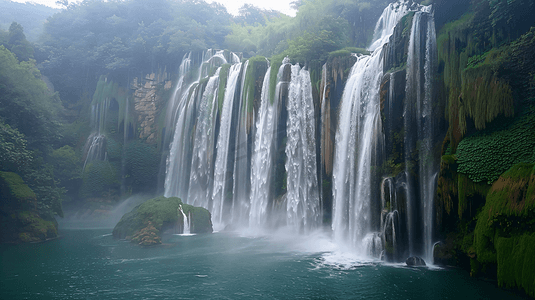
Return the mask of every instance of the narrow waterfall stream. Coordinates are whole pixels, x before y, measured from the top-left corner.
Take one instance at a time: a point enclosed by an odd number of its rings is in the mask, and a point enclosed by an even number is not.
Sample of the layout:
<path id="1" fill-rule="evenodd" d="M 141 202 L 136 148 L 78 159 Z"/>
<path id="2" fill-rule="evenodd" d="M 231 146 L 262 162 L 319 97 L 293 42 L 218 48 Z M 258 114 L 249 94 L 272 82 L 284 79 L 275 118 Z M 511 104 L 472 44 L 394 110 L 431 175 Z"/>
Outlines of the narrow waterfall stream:
<path id="1" fill-rule="evenodd" d="M 191 227 L 190 229 L 191 222 L 190 218 L 188 218 L 184 212 L 182 207 L 180 204 L 179 209 L 179 210 L 183 218 L 183 229 L 182 234 L 185 235 L 191 235 Z"/>

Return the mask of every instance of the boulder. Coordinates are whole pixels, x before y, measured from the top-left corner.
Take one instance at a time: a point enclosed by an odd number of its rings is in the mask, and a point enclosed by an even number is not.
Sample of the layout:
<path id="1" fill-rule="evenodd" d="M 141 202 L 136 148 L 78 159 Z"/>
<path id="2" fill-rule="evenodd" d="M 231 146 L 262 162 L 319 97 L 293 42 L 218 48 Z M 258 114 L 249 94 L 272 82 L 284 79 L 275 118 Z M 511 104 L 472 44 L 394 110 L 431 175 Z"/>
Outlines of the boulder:
<path id="1" fill-rule="evenodd" d="M 113 230 L 113 237 L 117 239 L 126 239 L 144 246 L 149 246 L 161 243 L 162 233 L 169 231 L 176 233 L 182 233 L 184 221 L 182 215 L 179 210 L 180 205 L 185 213 L 190 219 L 191 227 L 191 233 L 209 233 L 213 232 L 210 212 L 204 208 L 196 207 L 182 203 L 181 199 L 174 197 L 169 198 L 163 197 L 158 197 L 149 200 L 137 206 L 122 217 Z"/>

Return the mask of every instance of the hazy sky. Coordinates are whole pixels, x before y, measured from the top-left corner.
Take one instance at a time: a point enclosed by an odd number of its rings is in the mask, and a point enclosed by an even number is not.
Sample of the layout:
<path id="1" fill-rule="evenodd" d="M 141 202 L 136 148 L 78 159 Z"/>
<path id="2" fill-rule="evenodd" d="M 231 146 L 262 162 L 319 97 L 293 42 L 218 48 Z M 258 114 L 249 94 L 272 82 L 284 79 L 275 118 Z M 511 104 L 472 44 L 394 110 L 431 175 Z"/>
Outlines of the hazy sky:
<path id="1" fill-rule="evenodd" d="M 209 3 L 213 2 L 217 2 L 221 3 L 226 6 L 228 11 L 233 14 L 237 15 L 239 9 L 243 4 L 248 3 L 252 4 L 258 7 L 266 9 L 272 9 L 280 11 L 291 16 L 294 16 L 296 12 L 290 8 L 290 3 L 293 0 L 205 0 Z M 58 8 L 59 7 L 55 4 L 56 0 L 11 0 L 17 2 L 32 2 Z M 69 2 L 74 2 L 71 0 L 69 0 Z M 77 2 L 81 0 L 77 0 Z"/>

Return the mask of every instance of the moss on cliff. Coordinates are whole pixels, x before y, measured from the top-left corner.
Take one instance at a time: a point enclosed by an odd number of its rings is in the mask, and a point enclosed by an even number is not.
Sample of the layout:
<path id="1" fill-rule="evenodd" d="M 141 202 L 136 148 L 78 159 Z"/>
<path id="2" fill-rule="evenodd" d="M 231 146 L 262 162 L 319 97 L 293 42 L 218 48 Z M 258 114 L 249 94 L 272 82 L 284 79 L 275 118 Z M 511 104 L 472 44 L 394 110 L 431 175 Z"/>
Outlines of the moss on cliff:
<path id="1" fill-rule="evenodd" d="M 496 242 L 498 270 L 497 268 L 498 285 L 509 288 L 522 288 L 530 296 L 535 297 L 535 234 L 526 233 L 519 236 L 507 238 L 503 237 L 499 237 Z"/>
<path id="2" fill-rule="evenodd" d="M 221 114 L 223 105 L 225 93 L 229 72 L 231 65 L 232 64 L 223 64 L 220 71 L 219 76 L 219 81 L 220 79 L 218 90 L 218 110 Z"/>
<path id="3" fill-rule="evenodd" d="M 496 264 L 498 281 L 501 286 L 522 288 L 530 295 L 535 296 L 533 288 L 535 263 L 535 234 L 535 198 L 532 191 L 535 184 L 535 168 L 533 164 L 520 163 L 515 165 L 502 175 L 492 186 L 486 198 L 486 204 L 478 216 L 474 234 L 474 246 L 477 260 L 481 268 Z"/>
<path id="4" fill-rule="evenodd" d="M 459 143 L 456 155 L 457 156 L 458 172 L 465 174 L 475 183 L 484 182 L 491 184 L 498 179 L 499 176 L 514 165 L 523 162 L 532 162 L 535 145 L 535 115 L 521 117 L 509 126 L 507 120 L 494 124 L 486 130 L 464 139 Z"/>
<path id="5" fill-rule="evenodd" d="M 24 183 L 23 179 L 17 174 L 12 172 L 0 172 L 0 194 L 2 197 L 2 206 L 14 207 L 18 208 L 24 206 L 28 206 L 36 201 L 36 194 L 32 191 L 30 187 Z"/>
<path id="6" fill-rule="evenodd" d="M 42 216 L 36 212 L 36 195 L 18 174 L 10 172 L 0 172 L 0 194 L 1 198 L 0 207 L 0 242 L 16 243 L 25 242 L 38 242 L 57 237 L 57 224 L 53 216 L 49 215 Z"/>

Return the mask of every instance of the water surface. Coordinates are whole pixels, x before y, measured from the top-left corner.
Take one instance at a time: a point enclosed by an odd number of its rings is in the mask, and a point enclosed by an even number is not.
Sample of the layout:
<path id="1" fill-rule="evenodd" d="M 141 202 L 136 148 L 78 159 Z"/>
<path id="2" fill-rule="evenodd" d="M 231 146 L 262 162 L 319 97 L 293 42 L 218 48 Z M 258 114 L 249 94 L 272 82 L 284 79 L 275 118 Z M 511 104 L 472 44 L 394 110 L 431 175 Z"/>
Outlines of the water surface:
<path id="1" fill-rule="evenodd" d="M 522 299 L 516 294 L 499 288 L 492 283 L 470 278 L 466 272 L 454 269 L 414 268 L 363 260 L 340 252 L 326 237 L 319 235 L 306 238 L 277 235 L 258 237 L 241 233 L 217 233 L 206 235 L 180 236 L 168 236 L 165 245 L 148 248 L 142 248 L 129 242 L 113 240 L 110 229 L 92 229 L 88 230 L 62 230 L 60 239 L 41 244 L 11 245 L 0 245 L 1 262 L 0 271 L 0 299 Z"/>

